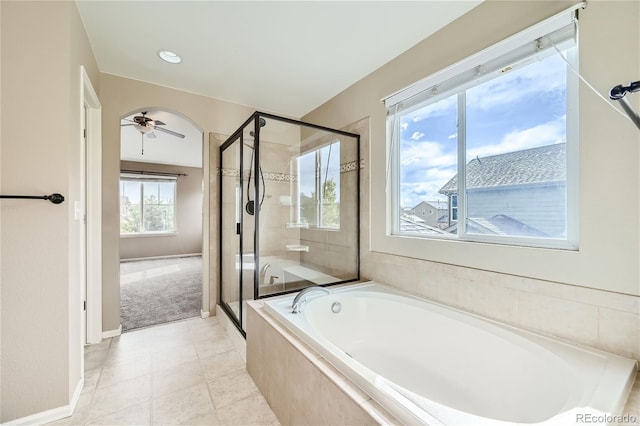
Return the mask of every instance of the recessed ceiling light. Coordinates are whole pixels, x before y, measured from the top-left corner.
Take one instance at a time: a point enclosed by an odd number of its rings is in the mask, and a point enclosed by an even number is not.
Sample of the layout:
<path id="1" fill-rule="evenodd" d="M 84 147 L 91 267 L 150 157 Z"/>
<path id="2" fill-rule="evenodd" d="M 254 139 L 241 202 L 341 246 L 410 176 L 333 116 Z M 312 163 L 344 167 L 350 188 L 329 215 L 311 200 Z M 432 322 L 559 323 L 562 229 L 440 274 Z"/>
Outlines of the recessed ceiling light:
<path id="1" fill-rule="evenodd" d="M 171 63 L 176 64 L 182 62 L 182 58 L 177 54 L 171 51 L 165 50 L 161 50 L 159 51 L 158 52 L 158 56 L 165 61 Z"/>

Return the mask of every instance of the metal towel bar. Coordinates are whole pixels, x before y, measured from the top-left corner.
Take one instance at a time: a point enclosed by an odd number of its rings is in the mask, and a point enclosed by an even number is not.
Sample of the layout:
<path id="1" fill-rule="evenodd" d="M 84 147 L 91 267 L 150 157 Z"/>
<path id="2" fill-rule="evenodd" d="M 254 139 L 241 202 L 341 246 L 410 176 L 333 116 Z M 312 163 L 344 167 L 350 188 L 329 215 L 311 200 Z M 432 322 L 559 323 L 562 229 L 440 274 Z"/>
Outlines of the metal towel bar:
<path id="1" fill-rule="evenodd" d="M 0 195 L 0 199 L 34 199 L 47 200 L 55 204 L 59 204 L 65 201 L 64 196 L 58 193 L 53 193 L 53 194 L 41 196 L 37 196 L 15 195 Z"/>

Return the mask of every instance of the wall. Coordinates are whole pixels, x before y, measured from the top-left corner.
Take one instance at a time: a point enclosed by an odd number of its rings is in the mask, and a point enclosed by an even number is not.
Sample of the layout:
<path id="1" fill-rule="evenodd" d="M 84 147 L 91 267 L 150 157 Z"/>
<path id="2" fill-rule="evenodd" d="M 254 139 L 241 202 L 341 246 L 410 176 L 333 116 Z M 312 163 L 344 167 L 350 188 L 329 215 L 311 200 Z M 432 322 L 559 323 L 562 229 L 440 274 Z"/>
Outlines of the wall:
<path id="1" fill-rule="evenodd" d="M 640 359 L 640 329 L 639 216 L 639 177 L 637 165 L 640 144 L 638 130 L 582 85 L 580 89 L 580 251 L 572 251 L 517 249 L 512 247 L 452 242 L 438 246 L 440 252 L 448 250 L 448 261 L 418 259 L 442 254 L 437 250 L 416 252 L 410 257 L 389 254 L 379 243 L 385 239 L 384 230 L 385 194 L 386 145 L 385 110 L 380 99 L 571 5 L 563 2 L 498 2 L 488 1 L 385 65 L 307 115 L 302 120 L 347 130 L 372 133 L 363 146 L 364 160 L 362 202 L 361 275 L 396 286 L 403 290 L 530 329 L 548 333 L 625 356 Z M 640 53 L 637 48 L 640 15 L 637 2 L 593 2 L 580 15 L 580 71 L 602 93 L 607 93 L 610 87 L 640 75 Z M 604 197 L 608 200 L 623 199 L 629 201 L 617 214 L 615 227 L 601 227 L 601 219 L 611 214 Z M 364 117 L 370 118 L 366 124 L 348 125 Z M 506 274 L 499 267 L 501 263 L 515 269 Z M 472 266 L 463 266 L 470 257 L 474 259 Z M 630 52 L 622 58 L 615 51 Z"/>
<path id="2" fill-rule="evenodd" d="M 96 64 L 74 2 L 22 2 L 2 1 L 1 6 L 2 99 L 1 193 L 46 194 L 61 192 L 67 200 L 58 206 L 42 201 L 4 200 L 1 205 L 1 225 L 2 230 L 0 270 L 2 284 L 1 307 L 1 356 L 2 422 L 69 404 L 81 378 L 82 346 L 80 332 L 81 299 L 80 278 L 80 222 L 73 219 L 73 203 L 80 198 L 80 142 L 81 138 L 80 65 L 84 65 L 95 88 L 99 84 Z"/>
<path id="3" fill-rule="evenodd" d="M 125 115 L 144 107 L 157 107 L 182 114 L 190 119 L 204 131 L 203 158 L 204 193 L 203 206 L 203 235 L 208 236 L 209 245 L 203 247 L 204 282 L 209 284 L 204 293 L 207 300 L 202 309 L 206 312 L 215 313 L 218 284 L 218 275 L 215 266 L 218 256 L 218 221 L 217 217 L 218 193 L 218 182 L 216 171 L 218 160 L 218 147 L 226 135 L 230 135 L 254 112 L 252 108 L 139 81 L 103 73 L 100 76 L 100 96 L 103 109 L 102 125 L 103 129 L 103 235 L 103 327 L 104 331 L 117 330 L 120 324 L 119 245 L 119 190 L 118 186 L 120 165 L 120 118 Z M 209 259 L 215 259 L 210 266 Z"/>
<path id="4" fill-rule="evenodd" d="M 120 166 L 122 170 L 154 171 L 168 173 L 184 173 L 188 175 L 177 177 L 176 194 L 176 204 L 177 235 L 165 236 L 120 237 L 120 258 L 125 259 L 200 253 L 202 252 L 203 186 L 203 175 L 202 168 L 187 167 L 125 161 L 121 161 Z"/>

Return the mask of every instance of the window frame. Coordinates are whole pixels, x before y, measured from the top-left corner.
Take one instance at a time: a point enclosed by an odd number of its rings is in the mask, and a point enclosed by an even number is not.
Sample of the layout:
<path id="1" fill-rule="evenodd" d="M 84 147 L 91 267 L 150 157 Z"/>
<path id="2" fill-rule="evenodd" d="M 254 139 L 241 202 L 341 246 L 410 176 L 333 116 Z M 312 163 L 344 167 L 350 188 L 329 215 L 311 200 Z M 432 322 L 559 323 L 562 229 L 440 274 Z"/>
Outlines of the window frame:
<path id="1" fill-rule="evenodd" d="M 315 158 L 315 177 L 314 188 L 317 195 L 315 199 L 315 210 L 316 224 L 308 223 L 308 229 L 313 229 L 327 231 L 338 231 L 341 229 L 340 210 L 338 210 L 338 226 L 323 226 L 324 211 L 323 207 L 324 193 L 322 189 L 322 150 L 333 145 L 337 145 L 339 150 L 341 141 L 337 138 L 327 143 L 320 145 L 301 153 L 294 159 L 300 177 L 300 158 L 313 153 Z M 297 205 L 296 217 L 297 223 L 302 223 L 302 217 L 301 213 L 302 205 L 301 199 L 299 199 Z M 339 178 L 336 184 L 340 188 L 340 152 L 338 149 L 338 168 Z M 300 178 L 297 178 L 296 191 L 298 197 L 300 197 L 301 190 L 300 185 Z M 338 199 L 338 207 L 341 201 Z"/>
<path id="2" fill-rule="evenodd" d="M 138 183 L 140 188 L 140 227 L 141 231 L 137 232 L 123 233 L 120 226 L 120 238 L 143 237 L 177 236 L 178 232 L 177 207 L 177 177 L 173 176 L 141 175 L 122 174 L 120 175 L 119 181 L 120 187 L 123 181 Z M 144 183 L 156 183 L 158 182 L 167 183 L 173 183 L 173 211 L 174 221 L 172 230 L 158 231 L 147 231 L 143 230 L 144 226 L 144 212 L 145 208 L 144 197 Z M 122 194 L 119 190 L 121 200 Z"/>
<path id="3" fill-rule="evenodd" d="M 576 24 L 573 48 L 569 50 L 566 78 L 567 105 L 566 112 L 566 238 L 552 238 L 475 234 L 471 234 L 466 231 L 467 218 L 466 199 L 466 130 L 465 125 L 466 91 L 491 79 L 487 78 L 464 80 L 456 87 L 449 88 L 441 93 L 436 92 L 440 82 L 447 82 L 454 79 L 463 73 L 480 66 L 474 64 L 500 60 L 511 57 L 518 50 L 513 47 L 527 42 L 522 40 L 534 36 L 543 37 L 545 31 L 551 34 L 562 29 L 559 23 L 564 21 L 569 12 L 565 12 L 533 26 L 482 51 L 448 67 L 384 100 L 388 107 L 387 131 L 388 163 L 389 171 L 386 207 L 387 219 L 386 236 L 394 238 L 412 238 L 498 244 L 502 245 L 571 250 L 579 250 L 578 163 L 578 95 L 579 83 L 578 78 L 569 68 L 578 69 L 578 37 Z M 455 208 L 449 203 L 449 218 L 451 225 L 458 223 L 458 230 L 456 234 L 425 235 L 408 232 L 400 232 L 400 213 L 401 209 L 400 194 L 401 145 L 399 135 L 400 129 L 398 116 L 439 101 L 450 96 L 457 96 L 458 131 L 457 154 L 457 179 L 458 185 L 457 204 Z M 521 56 L 516 63 L 522 63 L 538 53 L 534 53 Z M 408 108 L 399 110 L 399 104 L 408 100 Z M 557 54 L 553 47 L 549 47 L 553 54 Z"/>

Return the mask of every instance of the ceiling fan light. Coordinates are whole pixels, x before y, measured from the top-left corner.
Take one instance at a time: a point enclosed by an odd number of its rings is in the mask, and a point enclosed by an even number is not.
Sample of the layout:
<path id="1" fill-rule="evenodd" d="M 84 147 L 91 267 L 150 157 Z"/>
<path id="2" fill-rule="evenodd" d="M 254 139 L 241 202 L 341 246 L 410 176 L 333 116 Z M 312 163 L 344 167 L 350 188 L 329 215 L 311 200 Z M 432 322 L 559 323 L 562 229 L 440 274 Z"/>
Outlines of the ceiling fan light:
<path id="1" fill-rule="evenodd" d="M 133 126 L 139 131 L 143 133 L 148 133 L 153 131 L 153 128 L 146 126 L 142 126 L 138 124 L 137 124 Z"/>
<path id="2" fill-rule="evenodd" d="M 174 52 L 167 50 L 161 50 L 159 51 L 158 52 L 158 56 L 163 60 L 170 63 L 175 64 L 182 62 L 182 58 L 177 54 Z"/>

